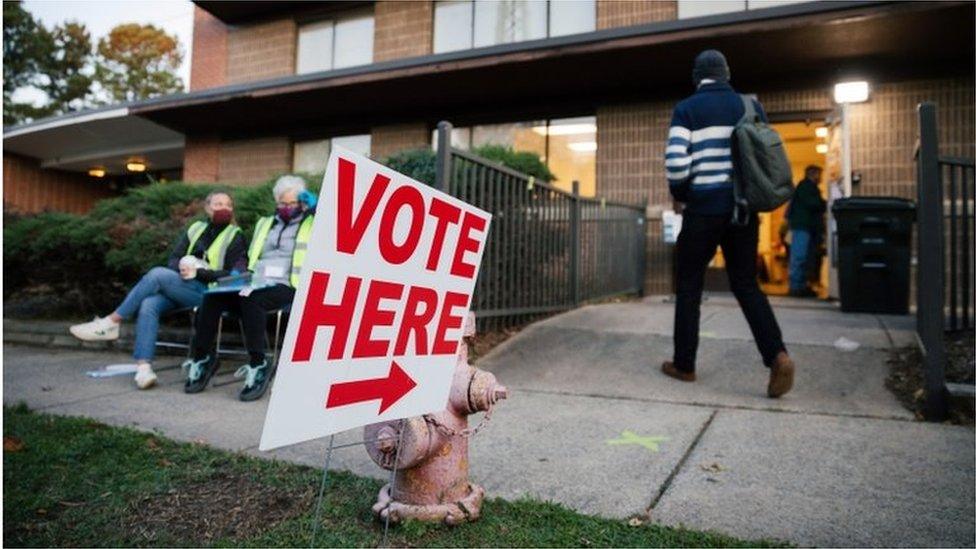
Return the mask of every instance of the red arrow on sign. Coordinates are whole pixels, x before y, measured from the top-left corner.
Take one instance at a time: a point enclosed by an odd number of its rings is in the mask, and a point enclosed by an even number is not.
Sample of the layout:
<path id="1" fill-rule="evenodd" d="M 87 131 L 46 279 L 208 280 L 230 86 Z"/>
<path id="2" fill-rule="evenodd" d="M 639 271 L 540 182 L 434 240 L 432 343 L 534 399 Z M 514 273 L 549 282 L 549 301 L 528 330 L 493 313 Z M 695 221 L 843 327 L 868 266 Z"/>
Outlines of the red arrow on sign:
<path id="1" fill-rule="evenodd" d="M 393 360 L 388 377 L 361 380 L 334 384 L 329 393 L 326 404 L 326 408 L 333 408 L 372 400 L 381 399 L 379 413 L 381 414 L 415 387 L 417 383 Z"/>

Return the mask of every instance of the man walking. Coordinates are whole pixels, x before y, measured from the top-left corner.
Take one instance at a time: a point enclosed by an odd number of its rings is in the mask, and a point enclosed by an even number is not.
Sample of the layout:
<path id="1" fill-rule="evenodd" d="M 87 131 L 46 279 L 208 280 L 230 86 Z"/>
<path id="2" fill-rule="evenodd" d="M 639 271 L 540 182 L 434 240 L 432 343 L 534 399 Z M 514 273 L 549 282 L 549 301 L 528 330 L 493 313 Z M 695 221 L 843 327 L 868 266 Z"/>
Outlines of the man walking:
<path id="1" fill-rule="evenodd" d="M 805 167 L 805 178 L 798 183 L 789 208 L 787 217 L 792 235 L 789 263 L 789 292 L 792 297 L 813 297 L 817 294 L 807 286 L 807 276 L 814 262 L 823 229 L 823 215 L 826 210 L 826 203 L 821 196 L 818 185 L 820 181 L 822 169 L 815 165 Z"/>
<path id="2" fill-rule="evenodd" d="M 696 92 L 678 104 L 674 110 L 665 157 L 670 192 L 677 201 L 684 203 L 682 228 L 677 241 L 677 290 L 674 327 L 674 360 L 663 362 L 662 371 L 669 376 L 688 383 L 696 380 L 695 363 L 699 337 L 700 307 L 706 269 L 718 246 L 722 247 L 730 286 L 747 320 L 763 361 L 770 371 L 767 393 L 772 398 L 780 397 L 792 388 L 795 366 L 786 351 L 775 316 L 757 281 L 756 262 L 758 239 L 758 218 L 752 213 L 745 225 L 732 225 L 733 199 L 733 169 L 730 138 L 734 127 L 745 112 L 742 99 L 729 85 L 730 71 L 724 55 L 716 50 L 705 50 L 697 56 L 692 74 Z M 752 100 L 756 111 L 765 122 L 766 115 L 758 101 Z"/>

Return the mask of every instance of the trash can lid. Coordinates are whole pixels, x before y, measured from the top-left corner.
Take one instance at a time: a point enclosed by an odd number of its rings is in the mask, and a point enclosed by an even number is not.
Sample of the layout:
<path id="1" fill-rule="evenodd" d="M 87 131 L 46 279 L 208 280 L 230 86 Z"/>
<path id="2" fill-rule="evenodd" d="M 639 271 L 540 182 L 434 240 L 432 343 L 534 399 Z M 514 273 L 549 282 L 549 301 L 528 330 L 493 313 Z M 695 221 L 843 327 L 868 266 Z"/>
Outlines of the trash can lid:
<path id="1" fill-rule="evenodd" d="M 916 208 L 913 201 L 897 197 L 871 196 L 858 196 L 838 199 L 833 202 L 832 211 L 912 211 Z"/>

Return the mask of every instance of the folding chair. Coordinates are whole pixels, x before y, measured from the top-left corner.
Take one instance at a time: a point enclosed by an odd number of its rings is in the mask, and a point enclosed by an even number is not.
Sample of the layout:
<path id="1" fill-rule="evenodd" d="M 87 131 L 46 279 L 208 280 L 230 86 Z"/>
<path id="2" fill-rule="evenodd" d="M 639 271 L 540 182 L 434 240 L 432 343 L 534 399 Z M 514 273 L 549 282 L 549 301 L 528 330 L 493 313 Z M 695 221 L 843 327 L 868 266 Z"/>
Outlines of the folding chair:
<path id="1" fill-rule="evenodd" d="M 274 318 L 274 339 L 269 341 L 267 346 L 271 348 L 272 354 L 270 365 L 273 371 L 276 367 L 281 342 L 283 321 L 290 313 L 291 305 L 290 303 L 278 309 L 271 310 L 266 313 Z M 248 355 L 246 348 L 225 348 L 221 347 L 222 328 L 225 319 L 229 321 L 237 320 L 241 336 L 241 340 L 246 343 L 242 319 L 236 314 L 227 311 L 222 314 L 218 324 L 216 343 L 216 355 L 219 361 L 220 354 L 239 355 Z M 233 380 L 217 382 L 217 376 L 226 376 L 230 371 L 222 372 L 218 371 L 211 382 L 212 386 L 216 387 L 238 382 Z M 266 329 L 264 338 L 268 338 Z"/>
<path id="2" fill-rule="evenodd" d="M 190 330 L 187 342 L 169 341 L 157 339 L 156 348 L 173 349 L 185 349 L 187 358 L 191 358 L 193 337 L 195 329 L 195 316 L 197 311 L 197 307 L 180 307 L 166 312 L 162 315 L 160 320 L 171 318 L 184 314 L 189 314 Z M 179 364 L 170 366 L 158 367 L 154 371 L 163 371 L 178 368 Z"/>

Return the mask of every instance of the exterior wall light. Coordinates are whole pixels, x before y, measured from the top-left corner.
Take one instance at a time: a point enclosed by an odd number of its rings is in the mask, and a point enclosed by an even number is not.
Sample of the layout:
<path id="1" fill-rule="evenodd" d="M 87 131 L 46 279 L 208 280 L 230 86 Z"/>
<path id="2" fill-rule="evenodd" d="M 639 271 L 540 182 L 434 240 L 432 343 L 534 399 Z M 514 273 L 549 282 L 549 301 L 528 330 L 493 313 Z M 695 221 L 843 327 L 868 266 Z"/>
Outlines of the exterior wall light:
<path id="1" fill-rule="evenodd" d="M 128 171 L 133 172 L 141 173 L 146 171 L 146 164 L 141 161 L 133 160 L 127 162 L 125 166 Z"/>
<path id="2" fill-rule="evenodd" d="M 826 154 L 829 150 L 828 145 L 823 143 L 816 145 L 816 152 L 820 154 Z"/>
<path id="3" fill-rule="evenodd" d="M 843 82 L 835 84 L 834 89 L 834 98 L 836 103 L 841 104 L 857 103 L 867 101 L 869 94 L 869 87 L 867 81 L 853 81 L 849 82 Z"/>
<path id="4" fill-rule="evenodd" d="M 96 167 L 88 170 L 88 175 L 95 178 L 103 178 L 106 174 L 105 168 Z"/>
<path id="5" fill-rule="evenodd" d="M 828 128 L 824 126 L 820 126 L 815 129 L 815 134 L 817 138 L 827 138 L 829 134 L 829 132 Z"/>

